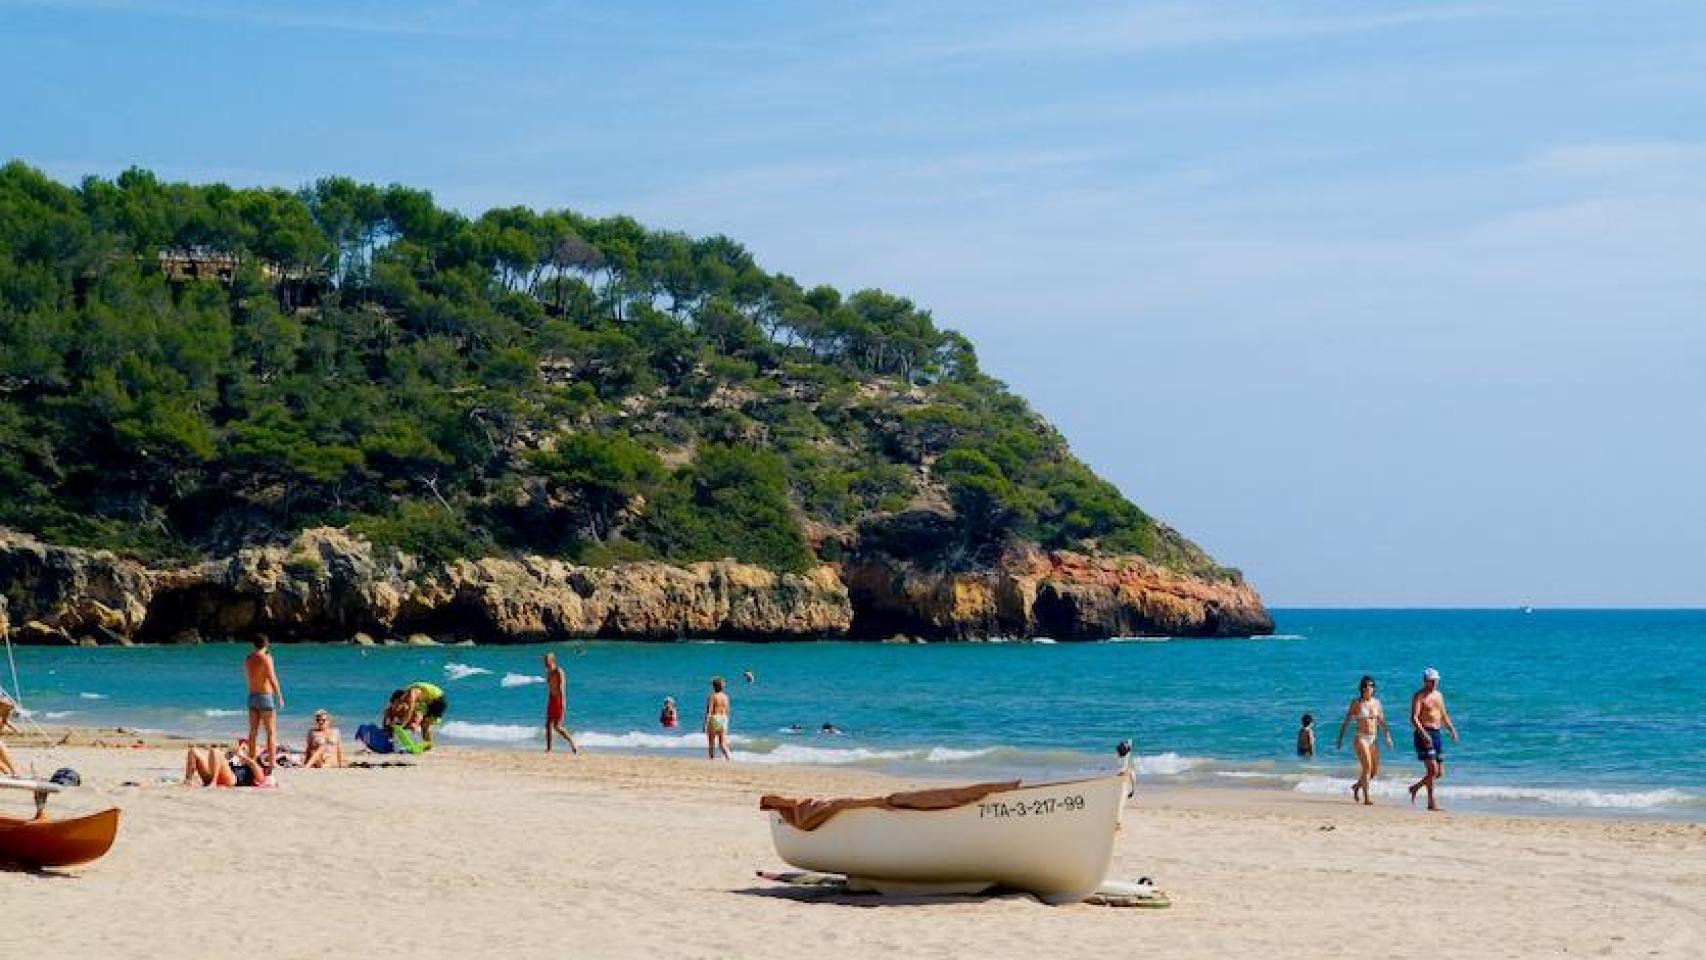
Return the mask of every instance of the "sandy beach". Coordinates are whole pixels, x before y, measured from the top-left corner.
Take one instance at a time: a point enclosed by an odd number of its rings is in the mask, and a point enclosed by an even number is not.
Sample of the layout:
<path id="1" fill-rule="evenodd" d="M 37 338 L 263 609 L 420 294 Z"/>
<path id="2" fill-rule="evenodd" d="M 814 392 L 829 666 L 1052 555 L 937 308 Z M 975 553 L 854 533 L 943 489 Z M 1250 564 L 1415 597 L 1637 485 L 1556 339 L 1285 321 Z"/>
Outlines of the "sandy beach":
<path id="1" fill-rule="evenodd" d="M 754 877 L 756 869 L 780 867 L 755 801 L 765 791 L 818 795 L 895 789 L 900 781 L 834 769 L 715 765 L 690 760 L 443 749 L 414 767 L 287 772 L 280 790 L 192 790 L 158 782 L 181 771 L 181 747 L 13 749 L 25 763 L 76 766 L 90 785 L 55 806 L 66 815 L 116 803 L 126 811 L 119 842 L 107 859 L 65 875 L 0 872 L 0 952 L 87 957 L 359 956 L 399 949 L 411 957 L 993 957 L 1151 954 L 1174 957 L 1701 956 L 1706 937 L 1706 825 L 1634 821 L 1526 819 L 1351 806 L 1331 799 L 1255 790 L 1143 790 L 1118 839 L 1113 877 L 1152 876 L 1175 900 L 1171 909 L 1051 908 L 1018 896 L 917 904 L 780 887 Z M 24 809 L 23 797 L 6 797 L 6 810 Z"/>

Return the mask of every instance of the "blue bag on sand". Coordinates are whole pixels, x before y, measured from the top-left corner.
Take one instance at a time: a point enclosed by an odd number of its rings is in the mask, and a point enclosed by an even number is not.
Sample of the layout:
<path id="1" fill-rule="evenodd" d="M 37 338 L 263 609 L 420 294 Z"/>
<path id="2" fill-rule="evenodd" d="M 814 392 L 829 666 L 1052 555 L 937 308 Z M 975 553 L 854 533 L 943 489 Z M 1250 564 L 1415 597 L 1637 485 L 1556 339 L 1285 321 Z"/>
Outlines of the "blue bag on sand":
<path id="1" fill-rule="evenodd" d="M 355 739 L 373 753 L 388 754 L 396 751 L 396 747 L 390 735 L 379 726 L 371 724 L 363 724 L 356 730 Z"/>

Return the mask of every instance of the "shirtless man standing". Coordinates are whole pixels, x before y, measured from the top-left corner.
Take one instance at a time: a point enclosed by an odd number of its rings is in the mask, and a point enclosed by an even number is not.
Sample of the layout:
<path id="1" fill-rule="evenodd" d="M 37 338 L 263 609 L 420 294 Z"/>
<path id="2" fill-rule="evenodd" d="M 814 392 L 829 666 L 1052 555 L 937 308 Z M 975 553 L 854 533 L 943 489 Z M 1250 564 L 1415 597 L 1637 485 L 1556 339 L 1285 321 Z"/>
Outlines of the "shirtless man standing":
<path id="1" fill-rule="evenodd" d="M 543 657 L 547 683 L 547 696 L 545 730 L 546 752 L 553 752 L 553 733 L 561 736 L 568 744 L 572 752 L 578 754 L 578 747 L 570 733 L 563 725 L 566 713 L 566 673 L 558 664 L 554 652 L 546 652 Z"/>
<path id="2" fill-rule="evenodd" d="M 1419 791 L 1426 787 L 1429 810 L 1438 810 L 1434 794 L 1434 783 L 1443 776 L 1443 745 L 1442 728 L 1449 733 L 1454 743 L 1461 740 L 1446 707 L 1444 698 L 1438 689 L 1440 675 L 1436 669 L 1429 667 L 1424 671 L 1422 687 L 1411 697 L 1410 720 L 1416 752 L 1425 767 L 1424 777 L 1408 788 L 1412 805 Z"/>
<path id="3" fill-rule="evenodd" d="M 284 707 L 284 699 L 266 637 L 258 633 L 253 640 L 253 650 L 246 658 L 244 664 L 248 695 L 249 742 L 251 746 L 258 744 L 257 731 L 264 726 L 267 746 L 256 756 L 270 769 L 275 762 L 277 712 Z"/>
<path id="4" fill-rule="evenodd" d="M 705 709 L 704 730 L 707 737 L 708 757 L 714 760 L 719 750 L 725 760 L 732 760 L 728 747 L 727 740 L 730 715 L 730 699 L 725 690 L 725 684 L 722 677 L 714 677 L 711 681 L 712 693 L 708 696 Z"/>

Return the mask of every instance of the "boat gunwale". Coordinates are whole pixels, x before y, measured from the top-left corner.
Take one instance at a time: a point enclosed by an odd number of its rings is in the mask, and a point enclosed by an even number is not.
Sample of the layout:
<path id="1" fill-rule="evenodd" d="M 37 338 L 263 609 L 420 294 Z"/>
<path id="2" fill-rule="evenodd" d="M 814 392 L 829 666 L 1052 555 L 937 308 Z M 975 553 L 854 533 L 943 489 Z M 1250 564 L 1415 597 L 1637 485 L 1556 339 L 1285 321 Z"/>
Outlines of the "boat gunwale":
<path id="1" fill-rule="evenodd" d="M 1135 777 L 1130 770 L 1122 769 L 1094 775 L 1034 782 L 1020 781 L 1014 786 L 997 789 L 984 794 L 984 798 L 1026 790 L 1073 786 L 1079 784 L 1097 783 L 1109 779 Z M 866 801 L 885 801 L 892 796 L 955 789 L 951 786 L 896 791 L 878 796 L 807 798 L 816 802 L 829 803 L 843 802 L 850 803 L 860 803 Z M 940 813 L 961 809 L 982 801 L 970 801 L 950 807 L 919 809 L 883 806 L 882 811 L 890 813 Z M 802 832 L 811 832 L 790 823 L 777 811 L 771 809 L 770 815 L 781 824 Z M 835 814 L 852 813 L 853 808 Z"/>

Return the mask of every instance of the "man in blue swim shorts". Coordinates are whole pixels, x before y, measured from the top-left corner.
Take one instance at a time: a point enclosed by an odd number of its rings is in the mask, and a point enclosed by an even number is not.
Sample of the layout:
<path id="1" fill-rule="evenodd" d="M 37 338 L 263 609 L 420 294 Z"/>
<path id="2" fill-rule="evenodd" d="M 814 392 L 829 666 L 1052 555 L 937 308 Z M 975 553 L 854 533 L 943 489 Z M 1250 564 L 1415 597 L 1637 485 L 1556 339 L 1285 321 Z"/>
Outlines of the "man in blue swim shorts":
<path id="1" fill-rule="evenodd" d="M 1455 743 L 1459 740 L 1458 732 L 1447 711 L 1444 698 L 1438 689 L 1440 675 L 1436 669 L 1429 667 L 1424 671 L 1422 687 L 1412 696 L 1410 718 L 1416 752 L 1425 767 L 1424 777 L 1408 788 L 1413 805 L 1419 791 L 1426 788 L 1429 810 L 1440 810 L 1435 800 L 1434 783 L 1443 776 L 1443 733 L 1448 732 Z"/>
<path id="2" fill-rule="evenodd" d="M 267 639 L 264 635 L 257 634 L 253 639 L 253 650 L 245 659 L 244 665 L 248 695 L 247 704 L 249 727 L 248 743 L 256 758 L 270 771 L 275 761 L 277 729 L 277 712 L 284 707 L 284 699 Z M 266 748 L 259 749 L 258 733 L 266 733 Z"/>

